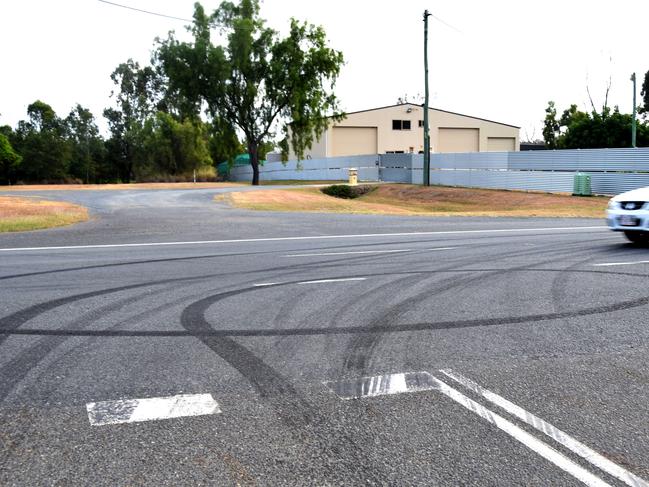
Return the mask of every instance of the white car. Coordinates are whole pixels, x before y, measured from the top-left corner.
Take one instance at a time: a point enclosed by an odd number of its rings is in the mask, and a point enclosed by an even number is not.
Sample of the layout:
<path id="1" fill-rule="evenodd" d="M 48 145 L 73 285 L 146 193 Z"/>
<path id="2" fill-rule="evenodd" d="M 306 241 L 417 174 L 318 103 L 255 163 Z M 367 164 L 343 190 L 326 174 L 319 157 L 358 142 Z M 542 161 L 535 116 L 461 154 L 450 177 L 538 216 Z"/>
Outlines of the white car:
<path id="1" fill-rule="evenodd" d="M 607 212 L 607 221 L 609 228 L 615 231 L 623 231 L 626 237 L 632 242 L 641 243 L 645 243 L 649 242 L 649 187 L 644 187 L 617 195 L 609 201 Z"/>

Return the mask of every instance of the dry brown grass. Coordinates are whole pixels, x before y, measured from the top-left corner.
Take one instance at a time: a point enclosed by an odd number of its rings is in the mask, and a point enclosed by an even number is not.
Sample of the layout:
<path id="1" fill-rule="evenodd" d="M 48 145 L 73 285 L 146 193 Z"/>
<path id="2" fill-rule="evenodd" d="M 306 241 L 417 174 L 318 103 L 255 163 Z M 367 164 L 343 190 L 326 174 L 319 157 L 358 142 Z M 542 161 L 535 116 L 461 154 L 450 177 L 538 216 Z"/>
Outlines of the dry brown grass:
<path id="1" fill-rule="evenodd" d="M 68 203 L 51 201 L 34 198 L 24 198 L 4 196 L 0 196 L 0 232 L 11 232 L 41 229 L 62 226 L 88 220 L 88 213 L 86 208 Z"/>
<path id="2" fill-rule="evenodd" d="M 27 185 L 0 186 L 0 191 L 19 191 L 42 190 L 130 190 L 163 189 L 198 189 L 223 188 L 245 186 L 245 183 L 215 182 L 198 182 L 196 183 L 188 182 L 182 183 L 140 183 L 118 184 L 71 184 Z"/>
<path id="3" fill-rule="evenodd" d="M 256 210 L 384 214 L 399 215 L 520 217 L 586 217 L 603 218 L 608 198 L 602 197 L 574 197 L 569 195 L 461 188 L 441 187 L 435 186 L 427 188 L 413 185 L 387 184 L 377 186 L 376 190 L 355 200 L 345 200 L 324 195 L 318 188 L 308 188 L 231 193 L 219 197 L 237 207 Z"/>

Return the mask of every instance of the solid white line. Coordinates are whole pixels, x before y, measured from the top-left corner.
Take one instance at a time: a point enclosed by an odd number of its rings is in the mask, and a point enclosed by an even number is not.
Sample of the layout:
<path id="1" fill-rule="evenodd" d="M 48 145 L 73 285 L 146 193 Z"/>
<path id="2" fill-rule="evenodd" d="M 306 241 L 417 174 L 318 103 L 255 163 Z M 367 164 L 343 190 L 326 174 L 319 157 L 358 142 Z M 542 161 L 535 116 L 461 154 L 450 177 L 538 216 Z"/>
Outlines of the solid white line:
<path id="1" fill-rule="evenodd" d="M 305 281 L 299 282 L 296 284 L 312 284 L 329 283 L 336 282 L 359 281 L 363 281 L 367 279 L 368 278 L 363 277 L 360 277 L 356 278 L 351 278 L 329 279 L 315 280 L 309 281 Z"/>
<path id="2" fill-rule="evenodd" d="M 277 282 L 271 282 L 267 283 L 263 283 L 253 284 L 253 287 L 260 287 L 277 285 L 283 283 Z"/>
<path id="3" fill-rule="evenodd" d="M 360 251 L 336 252 L 321 253 L 299 254 L 289 254 L 282 256 L 287 258 L 300 257 L 325 256 L 347 255 L 356 254 L 374 254 L 395 253 L 412 252 L 418 249 L 397 249 L 395 250 L 382 250 Z M 427 251 L 433 251 L 450 250 L 458 248 L 456 247 L 441 247 L 439 248 L 421 249 Z"/>
<path id="4" fill-rule="evenodd" d="M 566 433 L 497 394 L 483 388 L 473 381 L 447 368 L 440 371 L 448 377 L 508 412 L 553 439 L 600 469 L 617 478 L 629 486 L 638 487 L 649 487 L 649 483 L 604 457 L 584 444 L 573 438 Z"/>
<path id="5" fill-rule="evenodd" d="M 331 235 L 287 237 L 258 238 L 242 239 L 220 240 L 192 241 L 164 242 L 140 243 L 116 244 L 75 245 L 67 246 L 33 247 L 5 248 L 0 248 L 0 252 L 52 250 L 87 249 L 119 248 L 128 247 L 177 246 L 182 245 L 205 245 L 212 244 L 245 243 L 280 241 L 320 240 L 327 239 L 362 238 L 373 238 L 409 236 L 465 234 L 494 233 L 507 233 L 549 231 L 565 231 L 607 229 L 607 226 L 589 226 L 585 227 L 556 227 L 534 228 L 502 229 L 476 230 L 438 231 L 424 232 L 414 232 L 370 234 Z"/>
<path id="6" fill-rule="evenodd" d="M 624 262 L 607 263 L 591 264 L 594 266 L 621 266 L 628 265 L 645 264 L 649 263 L 649 260 L 642 260 L 644 261 Z"/>
<path id="7" fill-rule="evenodd" d="M 291 258 L 294 257 L 301 257 L 324 256 L 349 255 L 354 254 L 375 254 L 394 253 L 411 252 L 413 249 L 401 249 L 397 250 L 389 250 L 377 251 L 379 250 L 371 251 L 360 251 L 338 252 L 321 253 L 301 254 L 292 254 L 284 255 L 283 257 Z"/>
<path id="8" fill-rule="evenodd" d="M 518 441 L 544 458 L 579 480 L 589 486 L 608 486 L 608 484 L 545 443 L 494 412 L 484 407 L 437 378 L 433 377 L 439 387 L 440 392 L 508 434 Z"/>
<path id="9" fill-rule="evenodd" d="M 119 400 L 88 403 L 86 407 L 89 419 L 91 425 L 96 426 L 147 421 L 183 417 L 215 414 L 222 413 L 219 407 L 210 394 L 186 394 L 167 397 Z"/>

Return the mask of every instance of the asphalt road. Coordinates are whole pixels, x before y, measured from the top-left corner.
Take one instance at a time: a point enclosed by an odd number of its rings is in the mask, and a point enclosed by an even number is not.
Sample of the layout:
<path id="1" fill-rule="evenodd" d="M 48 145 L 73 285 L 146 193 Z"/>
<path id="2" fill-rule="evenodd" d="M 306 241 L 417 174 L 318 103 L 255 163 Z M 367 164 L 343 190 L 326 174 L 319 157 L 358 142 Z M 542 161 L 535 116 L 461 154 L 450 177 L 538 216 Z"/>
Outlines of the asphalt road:
<path id="1" fill-rule="evenodd" d="M 92 209 L 93 220 L 68 228 L 0 236 L 0 485 L 608 485 L 645 485 L 649 478 L 648 249 L 633 246 L 604 228 L 604 220 L 447 218 L 262 213 L 235 210 L 210 200 L 217 190 L 174 191 L 48 192 L 37 195 L 83 203 Z"/>

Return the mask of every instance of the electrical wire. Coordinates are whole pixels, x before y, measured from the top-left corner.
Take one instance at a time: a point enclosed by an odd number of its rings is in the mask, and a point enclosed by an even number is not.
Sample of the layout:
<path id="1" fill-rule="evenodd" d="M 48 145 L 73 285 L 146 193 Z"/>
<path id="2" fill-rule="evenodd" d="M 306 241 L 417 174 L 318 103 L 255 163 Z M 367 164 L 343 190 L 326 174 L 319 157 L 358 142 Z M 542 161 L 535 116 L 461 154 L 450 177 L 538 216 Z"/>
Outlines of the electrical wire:
<path id="1" fill-rule="evenodd" d="M 189 19 L 172 16 L 154 12 L 141 9 L 125 5 L 120 4 L 105 0 L 97 0 L 100 2 L 111 5 L 139 12 L 157 16 L 186 22 L 193 22 L 193 20 Z"/>
<path id="2" fill-rule="evenodd" d="M 457 32 L 461 34 L 463 34 L 463 32 L 457 28 L 450 24 L 446 22 L 442 19 L 433 14 L 434 13 L 429 12 L 430 17 L 431 16 L 444 25 Z"/>

